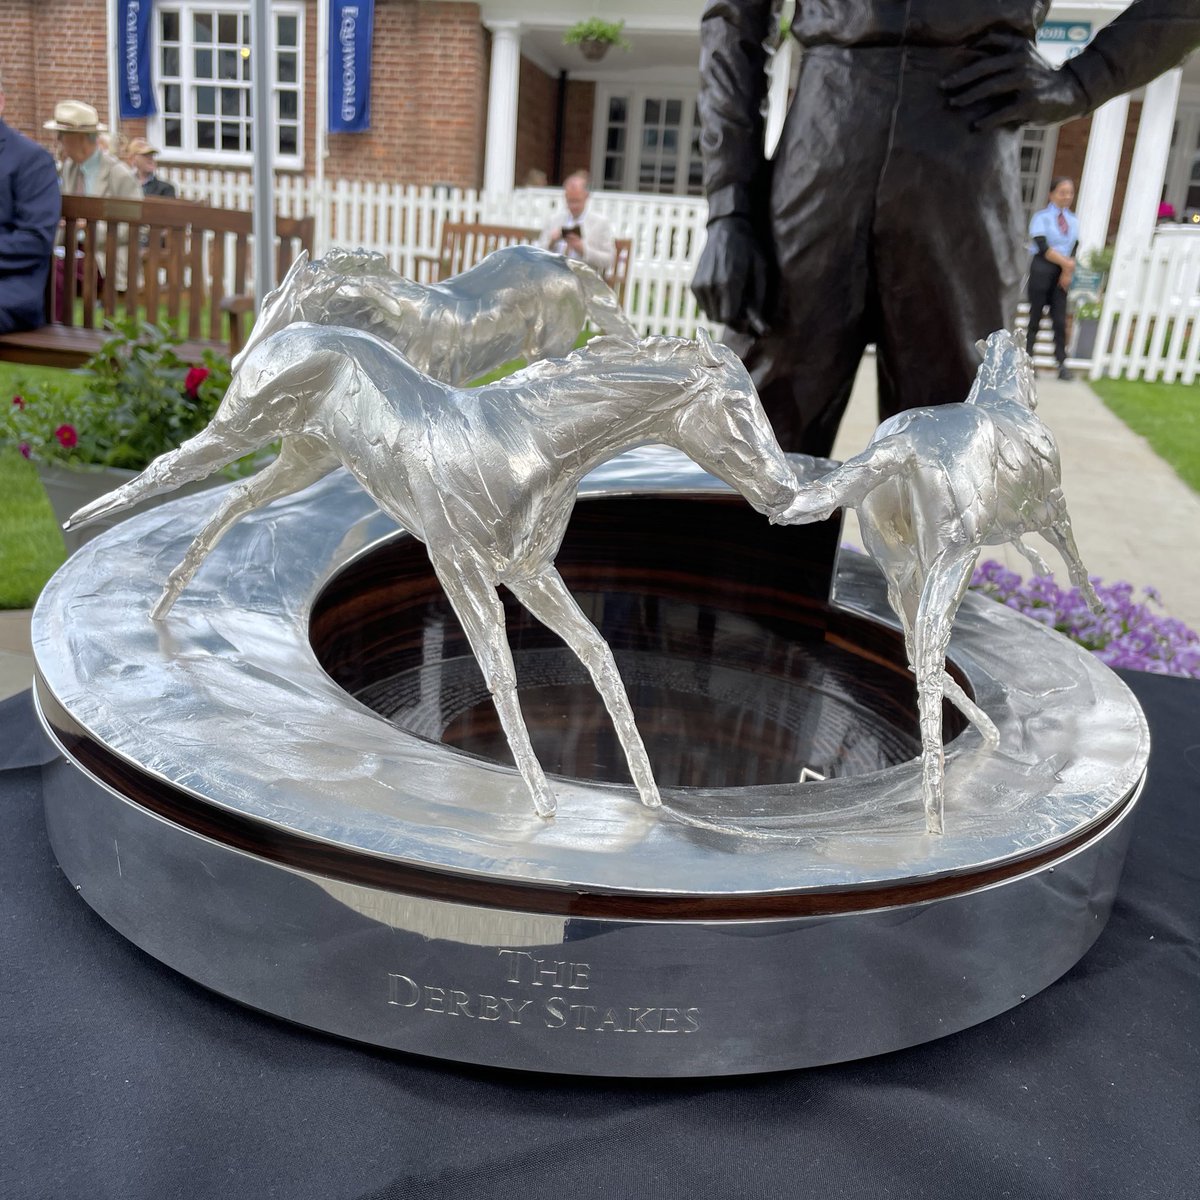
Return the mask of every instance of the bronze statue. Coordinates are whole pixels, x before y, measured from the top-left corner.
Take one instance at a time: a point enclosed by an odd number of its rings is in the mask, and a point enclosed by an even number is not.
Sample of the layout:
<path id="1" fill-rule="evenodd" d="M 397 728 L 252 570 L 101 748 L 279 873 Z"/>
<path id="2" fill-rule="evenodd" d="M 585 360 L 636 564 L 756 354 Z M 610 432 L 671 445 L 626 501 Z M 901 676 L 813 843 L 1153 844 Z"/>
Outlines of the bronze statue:
<path id="1" fill-rule="evenodd" d="M 1019 189 L 1019 129 L 1025 122 L 1054 123 L 1084 115 L 1111 98 L 1145 83 L 1183 59 L 1200 41 L 1200 7 L 1195 0 L 1138 0 L 1102 30 L 1081 54 L 1054 70 L 1034 50 L 1035 35 L 1050 6 L 1043 0 L 908 0 L 798 0 L 791 31 L 805 48 L 799 82 L 773 161 L 763 155 L 764 47 L 772 17 L 772 0 L 709 0 L 702 19 L 700 112 L 710 234 L 692 286 L 704 311 L 733 330 L 728 341 L 745 360 L 784 449 L 828 455 L 865 345 L 877 343 L 880 418 L 909 408 L 954 400 L 966 393 L 978 364 L 975 340 L 1011 323 L 1024 264 L 1023 223 Z"/>

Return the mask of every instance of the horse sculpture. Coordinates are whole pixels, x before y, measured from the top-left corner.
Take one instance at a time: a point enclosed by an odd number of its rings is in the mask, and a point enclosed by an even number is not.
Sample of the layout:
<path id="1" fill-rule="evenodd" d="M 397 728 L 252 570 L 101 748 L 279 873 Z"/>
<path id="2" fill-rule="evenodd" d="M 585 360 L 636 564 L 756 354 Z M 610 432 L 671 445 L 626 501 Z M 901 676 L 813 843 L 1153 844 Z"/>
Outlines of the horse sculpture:
<path id="1" fill-rule="evenodd" d="M 978 345 L 984 359 L 966 402 L 908 410 L 881 423 L 867 450 L 798 490 L 796 500 L 778 520 L 789 523 L 824 519 L 840 506 L 857 509 L 865 548 L 885 574 L 889 604 L 902 624 L 909 663 L 917 681 L 922 749 L 922 781 L 927 830 L 942 833 L 944 808 L 943 695 L 957 706 L 991 746 L 999 741 L 996 727 L 943 669 L 953 621 L 983 546 L 1012 542 L 1040 575 L 1050 573 L 1042 557 L 1022 542 L 1022 534 L 1040 532 L 1058 549 L 1073 581 L 1096 612 L 1102 609 L 1078 553 L 1060 483 L 1059 455 L 1052 433 L 1033 413 L 1036 403 L 1032 362 L 1013 334 L 1000 330 Z"/>
<path id="2" fill-rule="evenodd" d="M 335 248 L 313 263 L 303 251 L 278 287 L 267 295 L 245 346 L 232 363 L 235 373 L 259 343 L 297 320 L 369 331 L 398 349 L 422 372 L 445 382 L 461 386 L 523 355 L 528 363 L 569 354 L 587 318 L 602 332 L 636 342 L 638 334 L 622 311 L 615 295 L 592 267 L 533 246 L 518 245 L 498 249 L 474 267 L 441 284 L 427 286 L 408 280 L 391 269 L 383 255 Z"/>
<path id="3" fill-rule="evenodd" d="M 730 349 L 709 342 L 655 337 L 637 344 L 601 337 L 563 360 L 542 362 L 482 388 L 459 390 L 421 374 L 397 350 L 369 333 L 298 322 L 271 336 L 249 351 L 208 427 L 123 486 L 79 510 L 66 524 L 71 528 L 200 478 L 280 437 L 280 456 L 258 474 L 231 488 L 171 574 L 152 615 L 163 619 L 223 533 L 243 515 L 344 465 L 385 512 L 425 543 L 430 559 L 480 665 L 510 746 L 540 815 L 552 815 L 556 800 L 533 751 L 518 703 L 514 669 L 496 586 L 503 583 L 533 615 L 562 637 L 583 663 L 607 706 L 643 804 L 661 804 L 653 774 L 611 651 L 572 597 L 553 565 L 584 474 L 626 448 L 653 441 L 672 445 L 740 492 L 760 513 L 781 515 L 796 494 L 796 482 L 743 364 Z"/>

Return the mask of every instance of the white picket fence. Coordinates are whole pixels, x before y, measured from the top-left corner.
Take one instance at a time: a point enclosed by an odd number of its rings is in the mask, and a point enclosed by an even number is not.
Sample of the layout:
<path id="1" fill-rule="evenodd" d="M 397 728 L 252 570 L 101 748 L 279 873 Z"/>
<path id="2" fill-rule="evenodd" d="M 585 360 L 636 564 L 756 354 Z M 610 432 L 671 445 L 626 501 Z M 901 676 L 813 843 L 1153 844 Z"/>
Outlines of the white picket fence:
<path id="1" fill-rule="evenodd" d="M 280 175 L 276 181 L 276 211 L 286 216 L 315 215 L 317 256 L 333 244 L 383 253 L 396 270 L 415 277 L 420 256 L 437 256 L 444 221 L 482 222 L 539 228 L 549 221 L 562 199 L 559 188 L 523 189 L 502 195 L 489 195 L 466 189 L 419 187 L 346 180 L 326 181 L 319 196 L 312 179 Z M 707 206 L 702 198 L 658 197 L 626 193 L 593 193 L 592 205 L 610 220 L 618 236 L 631 238 L 633 245 L 625 307 L 638 332 L 693 336 L 704 321 L 688 288 L 704 241 Z M 220 207 L 250 210 L 253 197 L 249 173 L 188 169 L 164 172 L 177 186 L 180 196 Z"/>
<path id="2" fill-rule="evenodd" d="M 1091 369 L 1092 379 L 1107 375 L 1154 381 L 1194 383 L 1200 370 L 1200 232 L 1184 228 L 1159 231 L 1148 250 L 1116 258 L 1105 296 Z"/>

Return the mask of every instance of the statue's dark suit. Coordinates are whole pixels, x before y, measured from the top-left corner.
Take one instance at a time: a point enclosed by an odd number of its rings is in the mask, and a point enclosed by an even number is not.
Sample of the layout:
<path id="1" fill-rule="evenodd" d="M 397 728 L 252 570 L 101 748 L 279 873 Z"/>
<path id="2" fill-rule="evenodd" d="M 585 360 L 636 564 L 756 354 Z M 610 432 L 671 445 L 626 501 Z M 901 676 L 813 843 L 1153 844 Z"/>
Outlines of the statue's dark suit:
<path id="1" fill-rule="evenodd" d="M 710 205 L 709 241 L 692 286 L 708 315 L 733 327 L 729 340 L 747 362 L 783 447 L 815 454 L 829 453 L 865 345 L 878 344 L 880 418 L 904 409 L 965 398 L 979 361 L 974 342 L 1011 321 L 1026 260 L 1019 180 L 1020 124 L 1029 121 L 1057 122 L 1085 113 L 1177 64 L 1200 40 L 1199 0 L 1139 0 L 1098 35 L 1086 51 L 1055 72 L 1033 53 L 1033 40 L 1049 5 L 1036 0 L 798 0 L 792 31 L 805 48 L 796 90 L 773 163 L 762 159 L 762 109 L 771 0 L 710 0 L 703 17 L 700 106 L 706 189 Z"/>

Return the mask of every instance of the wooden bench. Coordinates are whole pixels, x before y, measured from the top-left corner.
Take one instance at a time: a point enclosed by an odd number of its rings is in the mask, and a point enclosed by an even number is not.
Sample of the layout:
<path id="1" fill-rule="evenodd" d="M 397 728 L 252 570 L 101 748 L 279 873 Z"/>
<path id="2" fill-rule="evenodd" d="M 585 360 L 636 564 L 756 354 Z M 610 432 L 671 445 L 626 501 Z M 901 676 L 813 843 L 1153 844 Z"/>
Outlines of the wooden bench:
<path id="1" fill-rule="evenodd" d="M 423 278 L 423 282 L 442 282 L 474 266 L 490 253 L 505 246 L 535 243 L 540 235 L 540 230 L 521 227 L 482 223 L 444 222 L 438 256 L 418 256 L 419 274 L 428 274 L 432 268 L 433 279 Z M 617 296 L 618 302 L 623 304 L 627 285 L 632 249 L 632 239 L 616 239 L 614 265 L 602 275 Z"/>
<path id="2" fill-rule="evenodd" d="M 93 355 L 110 335 L 102 328 L 104 320 L 128 316 L 171 325 L 186 340 L 178 352 L 182 358 L 198 359 L 206 348 L 233 355 L 243 344 L 246 320 L 254 305 L 248 289 L 253 216 L 247 212 L 213 208 L 187 201 L 152 198 L 134 200 L 67 195 L 62 198 L 66 247 L 80 246 L 83 270 L 68 255 L 61 272 L 68 294 L 56 318 L 56 268 L 52 261 L 46 299 L 46 323 L 39 329 L 0 335 L 0 360 L 75 368 Z M 301 249 L 313 250 L 314 218 L 276 218 L 277 278 L 281 278 Z M 98 241 L 102 244 L 103 282 L 91 268 Z M 127 291 L 116 291 L 119 256 L 124 256 Z"/>

